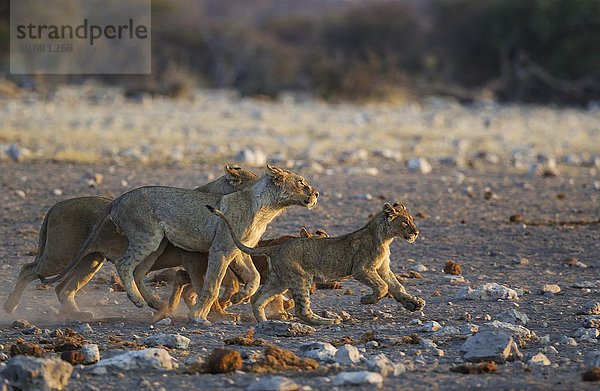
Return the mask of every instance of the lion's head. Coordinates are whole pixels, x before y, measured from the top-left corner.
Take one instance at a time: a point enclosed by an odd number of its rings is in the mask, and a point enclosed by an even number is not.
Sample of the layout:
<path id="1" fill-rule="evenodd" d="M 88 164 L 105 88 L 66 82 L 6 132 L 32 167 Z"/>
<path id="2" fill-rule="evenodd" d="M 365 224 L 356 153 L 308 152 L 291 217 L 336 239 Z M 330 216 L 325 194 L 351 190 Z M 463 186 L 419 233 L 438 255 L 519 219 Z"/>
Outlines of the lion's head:
<path id="1" fill-rule="evenodd" d="M 417 238 L 419 234 L 419 230 L 415 224 L 412 216 L 401 202 L 396 201 L 393 205 L 386 203 L 383 207 L 383 214 L 389 226 L 390 234 L 397 236 L 401 236 L 410 243 L 413 243 Z"/>
<path id="2" fill-rule="evenodd" d="M 281 204 L 286 206 L 299 205 L 312 209 L 316 205 L 319 194 L 317 190 L 309 184 L 303 177 L 288 170 L 269 165 L 267 165 L 267 175 L 273 184 L 277 187 L 279 200 Z"/>

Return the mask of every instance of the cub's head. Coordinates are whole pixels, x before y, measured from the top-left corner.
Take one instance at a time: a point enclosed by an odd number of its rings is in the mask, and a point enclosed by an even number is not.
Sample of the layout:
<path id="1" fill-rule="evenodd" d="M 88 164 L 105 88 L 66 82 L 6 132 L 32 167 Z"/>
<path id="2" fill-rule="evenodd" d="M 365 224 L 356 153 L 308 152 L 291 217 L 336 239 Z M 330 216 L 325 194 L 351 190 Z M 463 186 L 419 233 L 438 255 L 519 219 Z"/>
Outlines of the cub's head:
<path id="1" fill-rule="evenodd" d="M 227 180 L 233 187 L 240 189 L 244 188 L 254 183 L 258 178 L 258 177 L 254 172 L 247 170 L 242 169 L 239 165 L 225 165 L 224 169 Z"/>
<path id="2" fill-rule="evenodd" d="M 419 231 L 414 222 L 413 218 L 402 203 L 397 201 L 392 205 L 386 203 L 383 208 L 383 215 L 389 227 L 389 232 L 395 236 L 401 236 L 410 243 L 412 243 L 418 238 Z"/>
<path id="3" fill-rule="evenodd" d="M 267 175 L 272 183 L 275 185 L 278 200 L 281 205 L 285 206 L 300 205 L 311 209 L 316 205 L 319 194 L 315 188 L 308 184 L 303 177 L 288 170 L 269 165 L 267 165 Z"/>
<path id="4" fill-rule="evenodd" d="M 302 238 L 328 238 L 329 236 L 327 232 L 323 229 L 320 228 L 316 230 L 314 234 L 310 232 L 304 227 L 303 226 L 300 230 L 299 236 Z"/>

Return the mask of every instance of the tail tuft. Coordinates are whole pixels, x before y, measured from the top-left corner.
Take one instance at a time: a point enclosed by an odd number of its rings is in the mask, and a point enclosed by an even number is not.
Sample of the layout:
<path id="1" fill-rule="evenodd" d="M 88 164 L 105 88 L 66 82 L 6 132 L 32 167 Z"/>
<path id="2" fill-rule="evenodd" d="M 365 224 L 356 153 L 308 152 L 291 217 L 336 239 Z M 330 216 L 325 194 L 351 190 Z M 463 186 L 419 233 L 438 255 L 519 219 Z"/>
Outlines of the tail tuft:
<path id="1" fill-rule="evenodd" d="M 215 207 L 209 205 L 205 205 L 206 207 L 211 213 L 216 214 L 216 210 L 217 212 L 216 208 L 213 208 Z"/>

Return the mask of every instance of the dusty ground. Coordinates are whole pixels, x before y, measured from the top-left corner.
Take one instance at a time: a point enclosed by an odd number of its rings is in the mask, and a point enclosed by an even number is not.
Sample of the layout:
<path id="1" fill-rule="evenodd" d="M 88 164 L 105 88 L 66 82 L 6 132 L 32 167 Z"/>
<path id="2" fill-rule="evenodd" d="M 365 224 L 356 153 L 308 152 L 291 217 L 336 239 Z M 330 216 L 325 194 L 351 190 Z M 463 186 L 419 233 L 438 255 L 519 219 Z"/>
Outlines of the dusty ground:
<path id="1" fill-rule="evenodd" d="M 583 353 L 598 349 L 598 344 L 583 341 L 574 347 L 557 343 L 563 335 L 571 336 L 581 325 L 583 316 L 576 314 L 585 302 L 600 299 L 600 227 L 597 222 L 600 214 L 600 194 L 592 184 L 598 179 L 593 169 L 582 167 L 561 167 L 561 176 L 552 178 L 529 177 L 506 167 L 486 165 L 475 170 L 437 167 L 428 175 L 410 173 L 401 162 L 368 161 L 368 165 L 381 167 L 377 176 L 343 174 L 343 168 L 333 175 L 308 171 L 301 172 L 322 192 L 318 207 L 312 211 L 296 208 L 291 209 L 271 224 L 265 236 L 269 237 L 297 231 L 300 226 L 325 228 L 331 235 L 343 234 L 360 227 L 386 201 L 401 199 L 413 214 L 423 214 L 415 220 L 422 234 L 413 246 L 396 239 L 392 247 L 392 269 L 398 273 L 407 271 L 417 264 L 424 264 L 428 269 L 421 279 L 406 279 L 405 287 L 428 301 L 421 320 L 435 320 L 446 325 L 463 325 L 466 311 L 473 315 L 472 323 L 482 324 L 484 315 L 494 316 L 502 310 L 516 308 L 530 317 L 529 328 L 540 336 L 548 335 L 559 354 L 547 354 L 554 365 L 529 371 L 519 364 L 500 365 L 497 374 L 465 375 L 450 372 L 449 367 L 461 362 L 459 348 L 463 341 L 454 339 L 438 346 L 445 351 L 444 357 L 435 357 L 417 345 L 390 346 L 366 350 L 366 357 L 382 352 L 395 361 L 415 362 L 415 370 L 384 380 L 384 389 L 408 388 L 425 389 L 592 389 L 594 384 L 581 382 Z M 69 197 L 94 194 L 115 195 L 140 185 L 157 184 L 191 187 L 203 183 L 221 171 L 217 165 L 195 165 L 189 168 L 138 165 L 120 166 L 35 162 L 1 162 L 0 167 L 1 196 L 0 223 L 0 254 L 3 282 L 0 286 L 3 301 L 10 290 L 21 265 L 32 260 L 37 243 L 37 232 L 45 212 L 55 202 Z M 354 281 L 343 281 L 343 290 L 320 290 L 312 297 L 315 310 L 345 310 L 358 321 L 319 329 L 309 337 L 285 338 L 263 337 L 268 340 L 296 352 L 299 344 L 308 340 L 325 341 L 344 336 L 357 338 L 372 329 L 391 337 L 416 333 L 428 337 L 409 321 L 420 315 L 405 311 L 390 298 L 372 306 L 360 305 L 359 298 L 367 289 Z M 90 323 L 95 332 L 89 339 L 101 345 L 103 358 L 114 353 L 114 347 L 107 343 L 109 336 L 119 336 L 129 341 L 159 332 L 149 327 L 153 323 L 151 310 L 134 308 L 123 293 L 109 292 L 110 285 L 95 278 L 77 300 L 96 314 L 97 320 Z M 77 376 L 69 383 L 68 389 L 181 388 L 243 389 L 257 374 L 237 373 L 233 375 L 193 375 L 153 372 L 110 373 L 105 376 L 93 376 L 76 369 Z M 52 290 L 38 290 L 32 282 L 15 314 L 0 317 L 0 341 L 6 351 L 18 336 L 34 342 L 38 337 L 10 328 L 12 321 L 24 317 L 43 329 L 77 325 L 56 320 L 54 308 L 59 305 Z M 247 304 L 231 310 L 243 314 L 243 320 L 235 325 L 219 322 L 206 326 L 189 325 L 183 307 L 170 325 L 158 331 L 179 332 L 193 340 L 188 351 L 171 351 L 172 356 L 184 360 L 186 355 L 203 354 L 223 345 L 223 339 L 247 330 L 253 323 Z M 487 282 L 496 282 L 527 291 L 517 303 L 455 300 L 455 295 L 465 283 L 450 283 L 441 270 L 448 259 L 460 263 L 468 285 L 475 287 Z M 284 373 L 300 384 L 319 389 L 329 388 L 331 380 L 339 368 L 312 372 Z M 104 182 L 94 189 L 80 180 L 85 173 L 104 174 Z M 559 295 L 548 297 L 537 294 L 543 284 L 557 284 L 563 289 Z M 541 343 L 529 343 L 522 351 L 527 358 L 544 348 Z M 562 263 L 566 257 L 573 257 L 586 264 L 587 268 L 567 267 Z M 572 284 L 584 281 L 594 282 L 596 289 L 575 289 Z M 527 224 L 509 223 L 509 216 L 520 213 Z M 108 263 L 99 276 L 110 276 L 115 270 Z M 529 265 L 514 264 L 513 259 L 529 258 Z M 255 347 L 233 347 L 243 352 L 262 349 Z M 484 195 L 488 186 L 495 195 L 488 200 Z M 371 200 L 355 197 L 366 193 L 373 195 Z M 61 189 L 62 195 L 56 196 L 53 189 Z M 353 293 L 343 294 L 348 287 Z"/>

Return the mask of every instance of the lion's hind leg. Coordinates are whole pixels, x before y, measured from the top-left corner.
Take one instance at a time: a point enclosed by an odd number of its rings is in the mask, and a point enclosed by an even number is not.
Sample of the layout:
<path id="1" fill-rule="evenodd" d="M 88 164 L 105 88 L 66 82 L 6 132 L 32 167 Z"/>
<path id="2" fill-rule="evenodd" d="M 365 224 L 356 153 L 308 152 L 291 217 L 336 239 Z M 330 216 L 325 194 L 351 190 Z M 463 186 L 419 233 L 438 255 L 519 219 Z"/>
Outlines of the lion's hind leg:
<path id="1" fill-rule="evenodd" d="M 321 317 L 313 312 L 310 305 L 310 287 L 312 283 L 305 275 L 298 275 L 291 278 L 290 286 L 289 289 L 295 303 L 295 316 L 310 324 L 319 325 L 331 325 L 339 322 L 340 320 Z"/>
<path id="2" fill-rule="evenodd" d="M 251 299 L 252 308 L 255 318 L 259 322 L 268 320 L 265 313 L 265 308 L 276 296 L 284 292 L 287 288 L 277 276 L 272 273 L 265 284 L 259 288 L 255 295 Z"/>
<path id="3" fill-rule="evenodd" d="M 29 283 L 37 279 L 38 279 L 37 272 L 39 264 L 36 259 L 36 262 L 29 263 L 22 266 L 18 276 L 14 287 L 4 304 L 4 308 L 6 312 L 10 313 L 14 312 L 23 293 Z"/>

